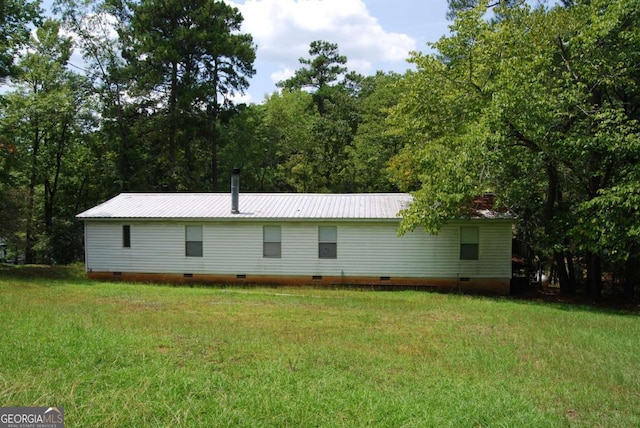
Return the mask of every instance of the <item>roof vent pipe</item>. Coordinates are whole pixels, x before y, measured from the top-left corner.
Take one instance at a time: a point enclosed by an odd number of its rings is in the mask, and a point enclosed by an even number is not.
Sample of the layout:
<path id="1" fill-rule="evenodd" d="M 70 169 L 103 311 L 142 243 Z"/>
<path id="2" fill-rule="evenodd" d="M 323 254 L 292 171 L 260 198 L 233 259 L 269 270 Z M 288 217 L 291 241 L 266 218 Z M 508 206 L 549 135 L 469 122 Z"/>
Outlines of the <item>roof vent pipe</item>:
<path id="1" fill-rule="evenodd" d="M 240 170 L 237 168 L 233 168 L 231 174 L 231 214 L 240 214 L 239 207 L 239 180 Z"/>

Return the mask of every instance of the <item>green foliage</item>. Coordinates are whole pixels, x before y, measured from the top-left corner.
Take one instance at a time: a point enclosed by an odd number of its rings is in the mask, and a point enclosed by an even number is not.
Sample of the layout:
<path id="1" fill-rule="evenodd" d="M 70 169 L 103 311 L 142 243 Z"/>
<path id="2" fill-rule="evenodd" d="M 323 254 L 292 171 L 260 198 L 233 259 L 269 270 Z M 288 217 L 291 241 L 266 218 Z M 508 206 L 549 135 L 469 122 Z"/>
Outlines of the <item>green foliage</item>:
<path id="1" fill-rule="evenodd" d="M 462 214 L 463 205 L 480 192 L 492 190 L 490 155 L 494 137 L 480 115 L 486 103 L 485 91 L 490 82 L 491 68 L 484 65 L 470 67 L 465 61 L 483 53 L 484 49 L 479 40 L 486 24 L 474 15 L 473 20 L 480 24 L 475 28 L 466 28 L 460 23 L 452 28 L 458 33 L 449 40 L 443 39 L 440 57 L 416 54 L 411 60 L 418 66 L 418 72 L 409 74 L 402 83 L 401 100 L 392 115 L 393 134 L 401 135 L 409 142 L 391 164 L 391 173 L 396 184 L 404 191 L 416 190 L 414 203 L 403 215 L 402 233 L 422 225 L 433 234 L 447 221 Z"/>
<path id="2" fill-rule="evenodd" d="M 177 1 L 171 2 L 146 0 L 132 7 L 131 25 L 126 35 L 131 44 L 125 47 L 124 56 L 129 62 L 129 74 L 136 77 L 132 90 L 141 108 L 149 112 L 148 122 L 142 124 L 150 150 L 162 163 L 152 171 L 153 181 L 159 183 L 158 188 L 168 190 L 201 190 L 217 188 L 218 172 L 219 127 L 223 108 L 230 97 L 248 88 L 248 78 L 254 74 L 255 47 L 250 35 L 239 33 L 242 17 L 237 9 L 219 1 L 207 0 Z M 207 171 L 202 176 L 193 175 L 194 171 Z"/>
<path id="3" fill-rule="evenodd" d="M 313 160 L 312 155 L 313 142 L 312 133 L 312 126 L 319 115 L 310 108 L 313 102 L 311 94 L 303 91 L 293 91 L 283 90 L 281 94 L 275 93 L 266 99 L 264 104 L 265 114 L 263 125 L 270 150 L 276 161 L 275 167 L 277 180 L 275 184 L 277 190 L 284 191 L 309 192 L 314 184 L 310 165 Z"/>
<path id="4" fill-rule="evenodd" d="M 498 19 L 500 16 L 500 8 L 507 8 L 517 6 L 525 2 L 522 0 L 453 0 L 448 0 L 448 4 L 447 19 L 454 20 L 466 11 L 472 10 L 481 7 L 485 6 L 488 8 L 497 8 L 495 12 Z"/>
<path id="5" fill-rule="evenodd" d="M 84 149 L 82 143 L 94 123 L 85 88 L 85 79 L 67 69 L 67 63 L 71 54 L 71 38 L 60 36 L 60 22 L 47 20 L 36 31 L 31 50 L 25 54 L 18 64 L 19 73 L 15 78 L 15 89 L 6 95 L 6 108 L 2 126 L 5 137 L 15 145 L 16 163 L 13 184 L 24 191 L 26 199 L 21 205 L 14 204 L 15 209 L 22 215 L 17 223 L 23 228 L 24 237 L 14 229 L 10 235 L 11 243 L 24 242 L 23 253 L 28 263 L 39 262 L 69 262 L 77 257 L 78 249 L 68 252 L 69 248 L 61 245 L 58 238 L 75 228 L 65 218 L 60 216 L 70 201 L 76 207 L 79 189 L 72 184 L 73 176 L 69 171 L 77 166 L 78 156 Z"/>
<path id="6" fill-rule="evenodd" d="M 616 207 L 620 193 L 640 185 L 635 165 L 638 161 L 638 40 L 638 1 L 587 2 L 549 8 L 501 3 L 494 11 L 500 19 L 485 20 L 486 8 L 482 6 L 459 10 L 451 34 L 434 44 L 435 55 L 414 55 L 417 72 L 405 78 L 403 96 L 393 115 L 394 134 L 408 137 L 409 143 L 392 164 L 395 181 L 403 189 L 418 188 L 416 202 L 406 213 L 403 231 L 422 225 L 434 232 L 448 219 L 461 215 L 460 206 L 480 192 L 492 191 L 522 219 L 523 236 L 542 254 L 555 255 L 563 279 L 570 279 L 571 267 L 564 266 L 565 254 L 579 253 L 592 260 L 623 260 L 638 243 L 626 206 Z M 609 240 L 604 230 L 622 229 Z"/>
<path id="7" fill-rule="evenodd" d="M 66 29 L 76 34 L 76 47 L 82 55 L 85 65 L 84 72 L 92 86 L 92 97 L 95 104 L 96 114 L 104 119 L 100 124 L 100 131 L 91 141 L 92 150 L 97 152 L 102 161 L 92 167 L 88 185 L 92 186 L 91 199 L 86 201 L 87 207 L 120 191 L 147 189 L 147 172 L 144 166 L 149 161 L 143 151 L 148 148 L 142 137 L 143 130 L 135 125 L 146 115 L 138 110 L 130 97 L 133 81 L 122 54 L 130 38 L 128 33 L 131 23 L 131 9 L 127 8 L 125 3 L 82 0 L 55 0 L 53 10 L 61 15 Z M 87 176 L 86 171 L 82 175 Z"/>
<path id="8" fill-rule="evenodd" d="M 346 73 L 343 77 L 327 83 L 323 91 L 322 109 L 317 104 L 319 91 L 311 92 L 301 86 L 276 92 L 265 98 L 264 103 L 240 108 L 221 131 L 224 145 L 220 153 L 220 161 L 225 172 L 236 166 L 243 169 L 242 188 L 248 191 L 345 192 L 394 191 L 384 170 L 389 158 L 400 150 L 403 144 L 400 138 L 384 135 L 388 108 L 396 103 L 399 89 L 396 85 L 402 78 L 398 75 L 387 75 L 381 72 L 374 76 L 365 78 L 354 73 Z M 297 74 L 304 74 L 300 69 Z"/>
<path id="9" fill-rule="evenodd" d="M 14 67 L 15 59 L 20 55 L 20 51 L 28 45 L 30 34 L 30 24 L 40 24 L 42 13 L 39 0 L 3 0 L 0 4 L 0 81 L 9 76 L 14 75 L 15 71 Z"/>
<path id="10" fill-rule="evenodd" d="M 298 191 L 335 192 L 381 191 L 391 187 L 384 173 L 384 165 L 399 148 L 395 138 L 382 138 L 386 112 L 382 110 L 395 102 L 394 95 L 384 91 L 390 91 L 392 77 L 388 78 L 382 73 L 370 78 L 365 78 L 344 68 L 347 58 L 339 54 L 337 45 L 322 41 L 311 42 L 309 53 L 312 57 L 308 59 L 301 58 L 300 62 L 305 66 L 298 70 L 292 78 L 278 84 L 287 93 L 305 93 L 310 90 L 312 102 L 298 115 L 305 118 L 300 129 L 310 133 L 296 142 L 290 161 L 283 166 L 289 170 L 297 183 L 293 185 Z M 293 132 L 296 139 L 300 132 Z M 267 107 L 272 100 L 266 100 Z"/>
<path id="11" fill-rule="evenodd" d="M 311 58 L 300 58 L 298 62 L 309 67 L 304 67 L 296 71 L 293 77 L 285 81 L 278 83 L 278 86 L 287 89 L 295 89 L 310 88 L 316 90 L 320 90 L 324 89 L 337 81 L 348 69 L 343 65 L 347 63 L 347 58 L 338 52 L 338 45 L 324 41 L 312 41 L 308 52 Z"/>

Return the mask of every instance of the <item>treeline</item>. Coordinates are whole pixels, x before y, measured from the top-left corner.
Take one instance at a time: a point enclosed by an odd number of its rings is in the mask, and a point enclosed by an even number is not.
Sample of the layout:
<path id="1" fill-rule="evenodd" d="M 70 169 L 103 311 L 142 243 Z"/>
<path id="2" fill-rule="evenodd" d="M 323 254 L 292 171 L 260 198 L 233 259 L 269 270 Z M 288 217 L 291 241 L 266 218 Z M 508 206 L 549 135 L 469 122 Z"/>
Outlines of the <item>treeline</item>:
<path id="1" fill-rule="evenodd" d="M 465 214 L 461 211 L 478 193 L 493 192 L 500 205 L 518 215 L 517 235 L 533 248 L 539 259 L 556 268 L 562 292 L 600 295 L 608 283 L 616 292 L 634 296 L 640 258 L 640 143 L 639 136 L 640 0 L 565 1 L 558 5 L 533 7 L 521 2 L 450 1 L 451 33 L 431 46 L 433 53 L 412 55 L 413 70 L 402 75 L 382 72 L 366 77 L 350 71 L 336 44 L 315 40 L 296 73 L 260 104 L 237 104 L 232 101 L 248 88 L 253 74 L 256 48 L 251 36 L 240 32 L 242 17 L 236 8 L 214 0 L 56 1 L 54 9 L 59 19 L 44 19 L 36 3 L 25 0 L 7 0 L 1 20 L 0 71 L 9 89 L 0 96 L 0 235 L 14 256 L 23 254 L 27 263 L 67 263 L 82 258 L 82 230 L 73 215 L 122 191 L 228 191 L 228 174 L 232 167 L 242 168 L 242 191 L 287 192 L 414 192 L 416 202 L 404 215 L 402 232 L 419 226 L 435 232 L 447 220 Z M 83 71 L 68 66 L 73 49 L 83 54 Z M 24 29 L 29 22 L 38 27 L 33 37 Z"/>

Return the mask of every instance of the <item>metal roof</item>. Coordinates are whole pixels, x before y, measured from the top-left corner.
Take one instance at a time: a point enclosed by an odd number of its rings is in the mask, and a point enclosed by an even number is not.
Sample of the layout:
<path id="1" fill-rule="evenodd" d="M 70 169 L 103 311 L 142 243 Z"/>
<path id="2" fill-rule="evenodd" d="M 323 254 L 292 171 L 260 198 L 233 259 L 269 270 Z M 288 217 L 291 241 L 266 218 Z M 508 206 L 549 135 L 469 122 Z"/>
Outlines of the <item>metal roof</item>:
<path id="1" fill-rule="evenodd" d="M 335 219 L 366 219 L 379 220 L 399 219 L 400 210 L 407 207 L 412 199 L 411 195 L 402 193 L 356 194 L 304 194 L 282 193 L 239 193 L 239 214 L 231 214 L 231 193 L 123 193 L 76 216 L 80 219 L 232 219 L 236 220 L 247 219 L 312 220 Z"/>

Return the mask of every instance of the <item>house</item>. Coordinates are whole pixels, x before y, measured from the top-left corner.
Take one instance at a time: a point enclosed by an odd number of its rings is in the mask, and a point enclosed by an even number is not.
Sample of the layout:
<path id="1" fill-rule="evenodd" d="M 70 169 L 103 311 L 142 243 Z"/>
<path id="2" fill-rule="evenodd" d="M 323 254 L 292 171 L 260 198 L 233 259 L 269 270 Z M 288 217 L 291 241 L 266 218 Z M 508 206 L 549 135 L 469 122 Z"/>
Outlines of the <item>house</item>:
<path id="1" fill-rule="evenodd" d="M 90 278 L 146 281 L 344 285 L 363 285 L 381 287 L 420 287 L 446 291 L 451 289 L 509 294 L 511 270 L 512 221 L 511 217 L 491 215 L 488 211 L 468 219 L 449 222 L 436 236 L 419 229 L 398 237 L 399 212 L 412 201 L 409 194 L 292 194 L 238 193 L 236 187 L 231 196 L 227 193 L 123 193 L 78 215 L 78 219 L 84 221 L 86 270 Z"/>

